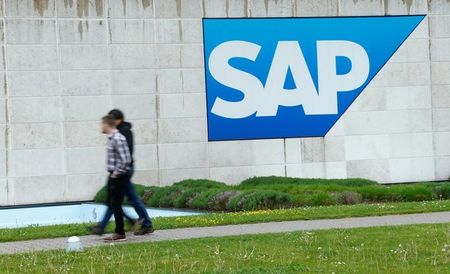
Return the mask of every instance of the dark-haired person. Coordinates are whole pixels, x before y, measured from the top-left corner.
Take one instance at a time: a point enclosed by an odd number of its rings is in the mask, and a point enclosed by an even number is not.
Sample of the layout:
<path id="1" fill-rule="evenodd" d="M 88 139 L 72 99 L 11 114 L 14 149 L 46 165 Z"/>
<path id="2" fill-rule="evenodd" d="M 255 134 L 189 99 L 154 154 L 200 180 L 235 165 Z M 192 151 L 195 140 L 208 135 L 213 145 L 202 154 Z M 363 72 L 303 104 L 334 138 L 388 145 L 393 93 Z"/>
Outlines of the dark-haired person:
<path id="1" fill-rule="evenodd" d="M 131 166 L 131 156 L 125 137 L 117 130 L 115 118 L 111 115 L 103 116 L 101 125 L 102 133 L 107 134 L 107 170 L 109 174 L 107 186 L 107 201 L 108 209 L 114 214 L 115 222 L 115 233 L 103 240 L 108 241 L 125 241 L 126 239 L 124 227 L 124 216 L 122 206 L 124 198 L 126 186 L 129 181 L 129 173 Z"/>
<path id="2" fill-rule="evenodd" d="M 116 126 L 118 130 L 126 139 L 127 143 L 131 156 L 131 165 L 128 174 L 130 180 L 126 183 L 125 195 L 131 203 L 139 217 L 139 221 L 141 224 L 141 228 L 133 234 L 138 235 L 144 235 L 150 233 L 154 231 L 152 223 L 144 204 L 141 199 L 137 193 L 133 184 L 131 180 L 134 170 L 134 163 L 133 159 L 134 145 L 133 134 L 131 130 L 132 126 L 131 123 L 125 121 L 123 112 L 117 109 L 113 109 L 107 114 L 114 117 Z M 108 210 L 107 211 L 98 226 L 95 226 L 91 229 L 94 234 L 102 234 L 104 231 L 112 215 L 112 211 Z"/>

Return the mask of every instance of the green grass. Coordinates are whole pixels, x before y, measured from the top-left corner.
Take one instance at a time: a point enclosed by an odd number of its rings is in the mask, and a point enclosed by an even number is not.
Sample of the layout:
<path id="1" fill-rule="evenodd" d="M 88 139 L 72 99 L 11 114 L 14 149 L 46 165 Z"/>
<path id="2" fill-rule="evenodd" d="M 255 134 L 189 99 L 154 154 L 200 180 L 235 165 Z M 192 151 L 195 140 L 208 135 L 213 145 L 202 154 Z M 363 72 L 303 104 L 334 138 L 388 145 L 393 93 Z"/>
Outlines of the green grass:
<path id="1" fill-rule="evenodd" d="M 253 235 L 173 241 L 107 246 L 89 249 L 81 253 L 66 253 L 62 251 L 56 251 L 0 256 L 1 273 L 309 273 L 450 273 L 450 224 L 434 224 L 406 226 L 332 230 L 275 234 Z"/>
<path id="2" fill-rule="evenodd" d="M 146 186 L 138 186 L 138 191 L 144 201 L 148 206 L 166 208 L 181 208 L 198 209 L 214 211 L 245 211 L 263 209 L 271 209 L 295 207 L 327 205 L 395 202 L 429 201 L 433 200 L 450 199 L 450 182 L 419 183 L 388 185 L 381 185 L 374 181 L 359 178 L 347 179 L 314 179 L 281 177 L 271 176 L 269 177 L 255 177 L 244 180 L 240 185 L 229 186 L 219 182 L 204 179 L 196 180 L 185 180 L 166 187 Z M 107 194 L 104 188 L 97 193 L 95 201 L 102 202 Z"/>
<path id="3" fill-rule="evenodd" d="M 301 220 L 366 216 L 415 213 L 445 211 L 450 211 L 450 200 L 437 201 L 369 204 L 345 205 L 294 208 L 288 209 L 266 210 L 226 213 L 207 214 L 198 216 L 176 217 L 167 217 L 155 218 L 153 221 L 156 229 L 163 229 L 210 226 L 234 224 L 252 223 L 276 221 Z M 69 225 L 44 226 L 42 227 L 37 226 L 15 229 L 0 229 L 0 242 L 61 237 L 66 237 L 76 235 L 86 235 L 89 224 L 73 224 Z M 112 225 L 110 225 L 107 230 L 112 232 Z"/>

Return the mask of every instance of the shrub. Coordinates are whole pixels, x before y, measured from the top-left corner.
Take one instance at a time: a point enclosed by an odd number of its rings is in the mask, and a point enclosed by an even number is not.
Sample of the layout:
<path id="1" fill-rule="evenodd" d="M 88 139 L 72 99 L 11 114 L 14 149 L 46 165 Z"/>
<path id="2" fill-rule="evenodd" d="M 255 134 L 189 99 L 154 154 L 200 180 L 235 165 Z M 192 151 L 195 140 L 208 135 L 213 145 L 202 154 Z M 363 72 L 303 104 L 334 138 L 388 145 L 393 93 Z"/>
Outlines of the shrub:
<path id="1" fill-rule="evenodd" d="M 158 191 L 159 187 L 153 186 L 149 186 L 151 187 L 146 187 L 144 190 L 143 196 L 141 196 L 142 199 L 145 204 L 149 204 L 149 201 L 155 192 Z"/>
<path id="2" fill-rule="evenodd" d="M 190 208 L 197 209 L 207 209 L 208 207 L 208 202 L 210 198 L 214 196 L 222 190 L 219 189 L 208 189 L 204 191 L 195 196 L 190 203 Z"/>
<path id="3" fill-rule="evenodd" d="M 187 179 L 189 180 L 184 180 L 173 184 L 173 186 L 178 187 L 191 188 L 195 187 L 208 188 L 223 188 L 227 187 L 227 185 L 223 183 L 211 180 L 203 179 Z"/>
<path id="4" fill-rule="evenodd" d="M 209 198 L 207 208 L 209 210 L 224 211 L 228 209 L 228 205 L 231 199 L 236 196 L 240 195 L 241 193 L 240 191 L 226 190 L 227 191 L 222 191 L 217 193 Z"/>
<path id="5" fill-rule="evenodd" d="M 388 187 L 371 186 L 367 187 L 366 187 L 356 190 L 362 195 L 363 201 L 368 202 L 389 202 L 395 200 L 395 198 L 394 194 Z"/>
<path id="6" fill-rule="evenodd" d="M 107 192 L 107 188 L 108 187 L 104 186 L 97 193 L 94 199 L 95 202 L 98 203 L 105 203 L 106 201 Z M 142 185 L 138 184 L 135 184 L 135 189 L 138 195 L 138 196 L 143 197 L 146 187 Z M 130 202 L 126 200 L 125 203 L 129 203 Z"/>
<path id="7" fill-rule="evenodd" d="M 136 190 L 146 205 L 153 207 L 169 207 L 199 209 L 222 211 L 234 211 L 299 206 L 313 206 L 343 204 L 355 204 L 365 202 L 371 203 L 376 202 L 396 202 L 419 201 L 441 199 L 450 199 L 450 183 L 423 183 L 388 185 L 380 185 L 373 181 L 362 179 L 311 179 L 268 176 L 270 177 L 254 177 L 243 181 L 239 186 L 229 186 L 220 182 L 209 180 L 185 180 L 178 182 L 171 186 L 159 187 L 153 186 L 147 187 L 140 185 L 136 185 Z M 96 202 L 104 202 L 106 198 L 106 188 L 102 187 L 95 197 Z"/>
<path id="8" fill-rule="evenodd" d="M 159 207 L 160 201 L 163 197 L 167 196 L 172 191 L 173 187 L 168 186 L 166 187 L 162 187 L 154 189 L 152 191 L 151 195 L 149 195 L 149 199 L 146 202 L 147 205 L 153 207 Z"/>
<path id="9" fill-rule="evenodd" d="M 229 201 L 228 205 L 228 209 L 234 211 L 265 209 L 270 209 L 287 207 L 292 206 L 292 198 L 287 194 L 280 192 L 268 190 L 253 190 L 251 191 L 247 191 L 235 196 Z"/>
<path id="10" fill-rule="evenodd" d="M 176 205 L 174 203 L 179 196 L 180 196 L 183 191 L 182 189 L 176 188 L 170 188 L 166 193 L 165 191 L 165 195 L 161 196 L 160 195 L 159 201 L 157 201 L 158 206 L 164 208 L 168 208 L 173 207 Z"/>
<path id="11" fill-rule="evenodd" d="M 323 192 L 319 192 L 313 195 L 312 195 L 309 201 L 309 205 L 314 206 L 330 205 L 334 205 L 337 204 L 337 200 L 331 193 Z"/>
<path id="12" fill-rule="evenodd" d="M 434 195 L 432 188 L 428 187 L 424 185 L 408 185 L 403 188 L 398 188 L 398 196 L 400 197 L 399 201 L 417 201 L 432 200 Z"/>
<path id="13" fill-rule="evenodd" d="M 431 187 L 427 187 L 426 185 L 422 184 L 418 184 L 414 185 L 410 185 L 378 186 L 374 186 L 366 187 L 356 190 L 358 192 L 363 196 L 363 200 L 367 202 L 398 202 L 415 201 L 432 200 L 435 195 Z"/>
<path id="14" fill-rule="evenodd" d="M 147 187 L 143 185 L 138 184 L 134 184 L 135 188 L 136 191 L 139 197 L 141 197 L 145 194 L 144 193 L 148 187 Z"/>
<path id="15" fill-rule="evenodd" d="M 183 189 L 183 190 L 180 195 L 176 198 L 174 202 L 174 206 L 178 208 L 190 208 L 193 200 L 196 196 L 203 192 L 207 190 L 207 188 L 200 188 L 196 187 L 198 188 L 191 188 Z"/>
<path id="16" fill-rule="evenodd" d="M 329 185 L 352 186 L 358 186 L 377 185 L 377 182 L 370 180 L 357 178 L 351 179 L 329 179 L 307 178 L 298 178 L 286 177 L 270 176 L 265 177 L 255 177 L 249 178 L 241 182 L 241 186 L 271 185 L 284 185 L 288 184 L 303 185 Z"/>
<path id="17" fill-rule="evenodd" d="M 107 194 L 107 190 L 106 186 L 105 186 L 101 188 L 97 193 L 94 199 L 95 202 L 98 203 L 105 203 L 106 201 Z"/>
<path id="18" fill-rule="evenodd" d="M 337 204 L 357 204 L 362 203 L 362 195 L 359 193 L 352 191 L 345 191 L 343 192 L 337 192 L 333 193 L 333 195 L 336 200 Z"/>
<path id="19" fill-rule="evenodd" d="M 436 198 L 441 199 L 449 199 L 450 197 L 450 184 L 438 184 L 434 189 L 435 194 L 436 192 Z"/>

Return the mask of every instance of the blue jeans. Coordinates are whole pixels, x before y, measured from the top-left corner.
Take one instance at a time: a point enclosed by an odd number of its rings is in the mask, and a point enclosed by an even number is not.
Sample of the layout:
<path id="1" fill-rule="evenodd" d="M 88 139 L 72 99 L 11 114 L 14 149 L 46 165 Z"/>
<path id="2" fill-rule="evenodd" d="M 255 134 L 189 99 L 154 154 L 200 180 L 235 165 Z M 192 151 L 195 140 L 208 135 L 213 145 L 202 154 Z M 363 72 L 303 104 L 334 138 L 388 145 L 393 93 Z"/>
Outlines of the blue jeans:
<path id="1" fill-rule="evenodd" d="M 134 172 L 131 168 L 128 175 L 130 179 L 127 183 L 125 189 L 125 195 L 131 203 L 139 217 L 140 220 L 143 220 L 142 227 L 152 227 L 152 223 L 144 204 L 141 199 L 138 195 L 134 186 L 132 182 L 131 183 L 131 178 Z M 108 207 L 103 218 L 99 224 L 103 231 L 106 227 L 113 214 L 110 208 Z M 124 217 L 129 220 L 133 219 L 125 214 L 124 213 Z"/>

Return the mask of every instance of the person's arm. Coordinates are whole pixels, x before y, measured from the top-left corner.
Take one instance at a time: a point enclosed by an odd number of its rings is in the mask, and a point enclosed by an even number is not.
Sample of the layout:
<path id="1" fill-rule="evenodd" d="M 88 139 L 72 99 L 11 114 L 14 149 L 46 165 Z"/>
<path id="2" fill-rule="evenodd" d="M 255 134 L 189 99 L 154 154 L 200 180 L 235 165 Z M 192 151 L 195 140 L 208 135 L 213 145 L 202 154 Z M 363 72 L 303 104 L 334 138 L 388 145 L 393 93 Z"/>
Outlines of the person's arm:
<path id="1" fill-rule="evenodd" d="M 120 139 L 115 139 L 115 147 L 118 154 L 117 165 L 116 163 L 115 169 L 112 174 L 111 177 L 115 178 L 125 174 L 127 171 L 127 166 L 129 166 L 131 162 L 131 158 L 129 149 L 126 141 L 124 141 Z"/>

